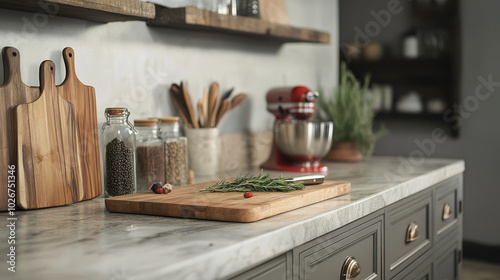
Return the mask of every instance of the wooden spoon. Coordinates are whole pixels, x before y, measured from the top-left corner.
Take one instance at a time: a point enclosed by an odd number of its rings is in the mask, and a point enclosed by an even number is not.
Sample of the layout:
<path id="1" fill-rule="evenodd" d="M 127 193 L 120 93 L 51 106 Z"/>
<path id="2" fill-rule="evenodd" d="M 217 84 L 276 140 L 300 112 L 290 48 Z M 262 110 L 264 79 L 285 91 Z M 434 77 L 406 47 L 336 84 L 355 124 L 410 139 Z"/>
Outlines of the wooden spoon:
<path id="1" fill-rule="evenodd" d="M 247 98 L 248 97 L 247 94 L 239 94 L 233 98 L 231 104 L 231 108 L 233 108 L 239 105 L 244 102 Z"/>
<path id="2" fill-rule="evenodd" d="M 219 114 L 217 116 L 216 122 L 215 126 L 219 126 L 218 125 L 225 113 L 226 113 L 231 110 L 231 101 L 227 99 L 223 101 L 221 107 Z"/>
<path id="3" fill-rule="evenodd" d="M 194 110 L 192 106 L 192 101 L 190 96 L 187 90 L 186 83 L 181 83 L 181 91 L 184 97 L 185 105 L 187 109 L 191 120 L 191 124 L 192 124 L 194 128 L 199 128 L 198 122 L 196 120 L 195 113 L 194 115 Z"/>
<path id="4" fill-rule="evenodd" d="M 205 127 L 205 122 L 203 108 L 203 102 L 201 98 L 198 102 L 198 107 L 197 105 L 198 111 L 199 120 L 200 126 L 201 128 Z"/>
<path id="5" fill-rule="evenodd" d="M 234 90 L 234 87 L 232 88 L 223 94 L 221 98 L 220 97 L 220 101 L 219 108 L 217 114 L 219 114 L 220 110 L 221 110 L 223 101 L 229 98 L 230 98 L 230 97 Z"/>
<path id="6" fill-rule="evenodd" d="M 205 127 L 207 127 L 208 115 L 208 105 L 209 107 L 208 100 L 208 93 L 205 87 L 203 90 L 203 109 L 205 124 L 206 124 Z"/>
<path id="7" fill-rule="evenodd" d="M 176 108 L 181 118 L 185 124 L 188 128 L 192 128 L 192 124 L 188 121 L 187 114 L 183 105 L 184 102 L 181 99 L 181 97 L 177 87 L 174 85 L 172 85 L 170 90 L 170 94 L 171 100 Z"/>
<path id="8" fill-rule="evenodd" d="M 219 98 L 219 85 L 217 82 L 213 82 L 210 86 L 208 98 L 209 109 L 208 118 L 208 123 L 207 127 L 215 127 L 216 115 L 218 110 Z"/>

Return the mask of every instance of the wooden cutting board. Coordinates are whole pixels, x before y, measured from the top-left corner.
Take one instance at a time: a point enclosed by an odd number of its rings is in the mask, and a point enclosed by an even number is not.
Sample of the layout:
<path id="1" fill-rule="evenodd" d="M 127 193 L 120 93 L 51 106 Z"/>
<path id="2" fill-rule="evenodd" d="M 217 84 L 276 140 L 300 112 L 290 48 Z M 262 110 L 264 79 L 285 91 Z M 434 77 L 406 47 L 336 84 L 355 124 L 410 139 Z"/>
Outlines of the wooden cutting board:
<path id="1" fill-rule="evenodd" d="M 323 184 L 306 186 L 304 190 L 285 193 L 279 192 L 255 192 L 253 197 L 246 199 L 241 192 L 227 193 L 217 193 L 199 192 L 200 189 L 213 185 L 215 182 L 197 184 L 179 187 L 175 187 L 170 194 L 155 194 L 151 192 L 140 193 L 105 199 L 106 209 L 111 212 L 115 212 L 141 214 L 223 221 L 240 222 L 253 222 L 305 206 L 345 194 L 350 193 L 350 182 L 325 181 Z"/>
<path id="2" fill-rule="evenodd" d="M 13 108 L 20 104 L 30 103 L 34 101 L 40 96 L 40 92 L 39 88 L 33 88 L 28 86 L 22 82 L 20 68 L 20 53 L 16 48 L 10 47 L 5 47 L 2 51 L 4 70 L 4 83 L 0 88 L 0 178 L 0 211 L 7 211 L 8 199 L 7 195 L 8 177 L 8 166 L 16 164 L 16 151 L 15 136 L 17 132 L 14 130 L 13 119 Z M 15 175 L 18 175 L 16 169 Z"/>
<path id="3" fill-rule="evenodd" d="M 96 96 L 94 87 L 83 85 L 76 75 L 75 66 L 75 54 L 72 48 L 68 47 L 63 50 L 63 57 L 66 68 L 66 77 L 63 83 L 57 87 L 59 95 L 74 105 L 75 109 L 76 125 L 79 147 L 79 157 L 81 168 L 83 187 L 83 200 L 87 200 L 98 196 L 102 194 L 100 160 L 99 149 L 98 130 L 96 100 Z"/>
<path id="4" fill-rule="evenodd" d="M 56 89 L 54 77 L 55 67 L 54 63 L 50 61 L 44 61 L 40 67 L 40 97 L 33 103 L 18 105 L 15 109 L 15 114 L 17 129 L 17 158 L 18 162 L 17 205 L 23 209 L 34 209 L 64 205 L 83 200 L 83 190 L 80 163 L 78 159 L 78 142 L 74 106 L 59 95 Z"/>

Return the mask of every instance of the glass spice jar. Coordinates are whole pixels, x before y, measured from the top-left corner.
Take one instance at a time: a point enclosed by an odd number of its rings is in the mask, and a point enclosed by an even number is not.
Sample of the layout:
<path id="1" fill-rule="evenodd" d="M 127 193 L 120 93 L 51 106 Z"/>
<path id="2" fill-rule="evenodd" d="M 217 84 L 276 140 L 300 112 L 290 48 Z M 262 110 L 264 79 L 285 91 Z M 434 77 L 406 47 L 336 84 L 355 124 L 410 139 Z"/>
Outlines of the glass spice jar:
<path id="1" fill-rule="evenodd" d="M 160 183 L 162 186 L 165 179 L 165 168 L 164 145 L 159 133 L 158 119 L 152 119 L 138 119 L 134 120 L 134 124 L 136 131 L 136 165 L 137 187 L 137 191 L 142 192 L 150 190 L 150 187 L 155 183 Z"/>
<path id="2" fill-rule="evenodd" d="M 111 197 L 135 193 L 136 189 L 135 164 L 135 144 L 136 140 L 133 126 L 127 121 L 130 114 L 127 108 L 123 107 L 114 107 L 105 109 L 105 114 L 107 121 L 103 126 L 103 141 L 105 149 L 104 163 L 105 197 Z"/>
<path id="3" fill-rule="evenodd" d="M 179 131 L 179 117 L 168 117 L 166 118 L 159 118 L 160 124 L 161 137 L 164 142 L 165 156 L 165 182 L 174 186 L 187 185 L 188 165 L 188 154 L 187 137 L 181 137 Z"/>

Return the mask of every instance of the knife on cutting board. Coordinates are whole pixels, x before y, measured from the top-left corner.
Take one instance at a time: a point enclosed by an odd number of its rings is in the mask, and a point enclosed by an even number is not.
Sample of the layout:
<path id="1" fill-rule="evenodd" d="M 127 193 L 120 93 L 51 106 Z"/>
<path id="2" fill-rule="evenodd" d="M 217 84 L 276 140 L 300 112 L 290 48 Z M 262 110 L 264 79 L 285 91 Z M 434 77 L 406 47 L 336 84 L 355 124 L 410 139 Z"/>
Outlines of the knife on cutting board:
<path id="1" fill-rule="evenodd" d="M 305 185 L 311 185 L 322 184 L 325 180 L 325 176 L 323 175 L 306 175 L 308 176 L 295 177 L 286 181 L 290 182 L 301 183 Z"/>

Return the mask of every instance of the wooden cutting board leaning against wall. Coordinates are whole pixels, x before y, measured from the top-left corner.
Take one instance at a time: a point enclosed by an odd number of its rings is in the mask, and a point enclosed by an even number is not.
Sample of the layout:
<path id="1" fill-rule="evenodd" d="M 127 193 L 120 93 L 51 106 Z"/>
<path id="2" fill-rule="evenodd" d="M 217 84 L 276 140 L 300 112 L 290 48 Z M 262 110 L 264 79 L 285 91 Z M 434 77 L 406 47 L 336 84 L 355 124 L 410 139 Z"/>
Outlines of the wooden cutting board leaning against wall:
<path id="1" fill-rule="evenodd" d="M 23 209 L 35 209 L 69 204 L 83 199 L 83 189 L 78 149 L 79 148 L 76 128 L 75 107 L 59 95 L 55 85 L 54 75 L 55 69 L 54 63 L 50 61 L 44 61 L 40 68 L 40 97 L 33 103 L 18 105 L 15 109 L 15 114 L 17 130 L 17 155 L 18 163 L 17 205 Z"/>
<path id="2" fill-rule="evenodd" d="M 216 182 L 205 183 L 176 187 L 168 194 L 155 194 L 151 192 L 138 193 L 105 199 L 106 209 L 111 212 L 115 212 L 152 215 L 211 220 L 238 222 L 253 222 L 318 202 L 349 193 L 351 184 L 347 182 L 326 181 L 322 184 L 306 186 L 304 190 L 285 193 L 281 192 L 255 192 L 252 198 L 244 198 L 241 192 L 222 193 L 198 192 L 201 189 L 212 185 Z"/>
<path id="3" fill-rule="evenodd" d="M 57 87 L 59 95 L 73 104 L 75 108 L 76 128 L 78 136 L 79 150 L 79 157 L 82 175 L 83 189 L 83 200 L 87 200 L 98 196 L 102 194 L 100 160 L 99 149 L 98 130 L 96 100 L 96 96 L 94 87 L 83 85 L 76 75 L 75 66 L 75 54 L 72 48 L 68 47 L 63 50 L 63 57 L 66 68 L 66 77 L 63 83 Z"/>
<path id="4" fill-rule="evenodd" d="M 8 181 L 8 166 L 15 165 L 17 161 L 16 156 L 17 150 L 15 140 L 17 132 L 14 128 L 13 119 L 13 108 L 20 104 L 24 104 L 33 102 L 40 96 L 40 92 L 39 88 L 33 88 L 28 86 L 22 82 L 20 68 L 20 53 L 16 48 L 10 47 L 5 47 L 2 51 L 4 70 L 4 83 L 0 88 L 0 179 L 0 211 L 6 211 L 8 207 L 8 199 L 7 195 Z M 14 173 L 17 177 L 17 166 Z"/>

